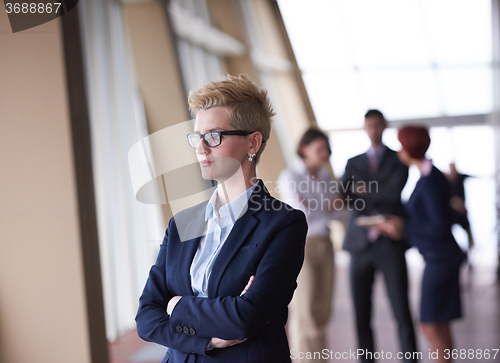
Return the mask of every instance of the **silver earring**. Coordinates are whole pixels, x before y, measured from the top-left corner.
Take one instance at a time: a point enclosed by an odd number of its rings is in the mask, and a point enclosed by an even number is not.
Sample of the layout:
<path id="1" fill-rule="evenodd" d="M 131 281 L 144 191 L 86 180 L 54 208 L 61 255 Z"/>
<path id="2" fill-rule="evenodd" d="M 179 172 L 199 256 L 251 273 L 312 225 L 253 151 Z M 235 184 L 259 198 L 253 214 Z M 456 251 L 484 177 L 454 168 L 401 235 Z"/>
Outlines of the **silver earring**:
<path id="1" fill-rule="evenodd" d="M 250 154 L 248 160 L 251 161 L 252 161 L 256 154 Z"/>

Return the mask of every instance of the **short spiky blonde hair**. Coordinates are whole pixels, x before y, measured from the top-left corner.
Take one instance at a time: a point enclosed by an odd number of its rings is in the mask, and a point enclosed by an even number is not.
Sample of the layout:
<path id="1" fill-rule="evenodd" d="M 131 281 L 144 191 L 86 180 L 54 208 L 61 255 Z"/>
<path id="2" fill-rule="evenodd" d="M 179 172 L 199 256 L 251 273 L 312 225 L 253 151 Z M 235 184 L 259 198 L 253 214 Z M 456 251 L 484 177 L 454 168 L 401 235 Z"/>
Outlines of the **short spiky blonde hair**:
<path id="1" fill-rule="evenodd" d="M 269 100 L 266 90 L 259 88 L 247 75 L 241 74 L 238 76 L 227 76 L 216 82 L 212 81 L 194 91 L 190 91 L 188 100 L 190 110 L 194 113 L 201 109 L 209 109 L 213 107 L 227 107 L 229 111 L 231 119 L 231 124 L 235 129 L 253 132 L 258 131 L 262 134 L 263 142 L 255 158 L 256 163 L 258 163 L 261 155 L 265 148 L 266 143 L 269 139 L 271 130 L 271 117 L 275 115 Z"/>

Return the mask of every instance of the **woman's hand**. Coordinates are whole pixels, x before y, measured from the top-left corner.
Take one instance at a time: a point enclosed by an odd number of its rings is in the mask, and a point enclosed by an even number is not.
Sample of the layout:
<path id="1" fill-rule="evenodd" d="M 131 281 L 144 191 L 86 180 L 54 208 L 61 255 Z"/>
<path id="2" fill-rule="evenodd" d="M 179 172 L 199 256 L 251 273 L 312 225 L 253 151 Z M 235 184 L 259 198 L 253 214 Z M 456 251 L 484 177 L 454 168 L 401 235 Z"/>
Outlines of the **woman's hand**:
<path id="1" fill-rule="evenodd" d="M 252 275 L 249 280 L 247 284 L 243 290 L 240 294 L 240 296 L 241 296 L 247 292 L 251 285 L 255 277 L 256 276 Z"/>
<path id="2" fill-rule="evenodd" d="M 166 311 L 169 316 L 173 313 L 172 312 L 175 307 L 177 303 L 182 297 L 183 296 L 174 296 L 173 299 L 172 297 L 168 303 Z"/>
<path id="3" fill-rule="evenodd" d="M 392 215 L 387 215 L 384 221 L 377 224 L 376 226 L 382 234 L 386 235 L 395 240 L 400 240 L 402 237 L 402 231 L 404 223 L 404 219 L 400 217 Z"/>
<path id="4" fill-rule="evenodd" d="M 247 338 L 246 338 L 242 340 L 241 341 L 236 339 L 230 340 L 225 340 L 213 337 L 210 342 L 209 347 L 210 348 L 224 348 L 236 345 L 241 343 L 247 340 Z"/>

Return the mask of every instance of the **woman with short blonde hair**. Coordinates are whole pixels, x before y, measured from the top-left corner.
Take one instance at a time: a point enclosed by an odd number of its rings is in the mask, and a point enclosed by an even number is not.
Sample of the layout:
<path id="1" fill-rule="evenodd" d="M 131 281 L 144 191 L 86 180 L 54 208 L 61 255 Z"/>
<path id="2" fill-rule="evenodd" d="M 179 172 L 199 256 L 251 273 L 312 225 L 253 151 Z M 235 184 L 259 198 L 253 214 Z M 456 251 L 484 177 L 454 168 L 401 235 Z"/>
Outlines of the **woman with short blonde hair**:
<path id="1" fill-rule="evenodd" d="M 196 113 L 194 132 L 187 135 L 188 144 L 195 149 L 203 178 L 217 181 L 218 186 L 209 200 L 176 214 L 170 221 L 156 263 L 152 268 L 141 298 L 136 320 L 138 333 L 141 338 L 169 347 L 163 362 L 290 362 L 290 352 L 285 331 L 288 306 L 296 286 L 296 280 L 303 263 L 307 224 L 304 214 L 272 197 L 256 174 L 256 164 L 270 135 L 272 111 L 266 91 L 259 88 L 246 76 L 227 76 L 218 82 L 212 82 L 189 94 L 190 109 Z M 199 235 L 184 241 L 179 237 L 186 231 L 202 231 Z M 184 229 L 179 220 L 188 221 Z"/>

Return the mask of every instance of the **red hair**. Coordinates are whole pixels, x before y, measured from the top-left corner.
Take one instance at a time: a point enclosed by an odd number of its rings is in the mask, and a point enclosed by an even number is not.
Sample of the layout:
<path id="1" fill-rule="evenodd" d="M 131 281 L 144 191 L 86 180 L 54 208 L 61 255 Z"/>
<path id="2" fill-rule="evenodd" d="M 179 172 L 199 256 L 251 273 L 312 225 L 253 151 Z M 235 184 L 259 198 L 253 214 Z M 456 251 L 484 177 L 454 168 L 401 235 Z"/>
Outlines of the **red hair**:
<path id="1" fill-rule="evenodd" d="M 398 133 L 398 139 L 401 144 L 403 149 L 408 152 L 409 156 L 413 159 L 421 160 L 425 158 L 425 154 L 429 147 L 430 143 L 430 138 L 429 133 L 427 128 L 423 126 L 405 126 L 400 129 Z"/>

